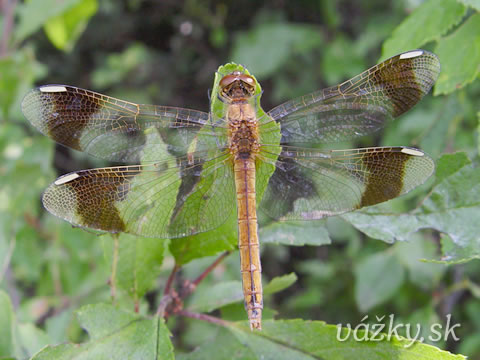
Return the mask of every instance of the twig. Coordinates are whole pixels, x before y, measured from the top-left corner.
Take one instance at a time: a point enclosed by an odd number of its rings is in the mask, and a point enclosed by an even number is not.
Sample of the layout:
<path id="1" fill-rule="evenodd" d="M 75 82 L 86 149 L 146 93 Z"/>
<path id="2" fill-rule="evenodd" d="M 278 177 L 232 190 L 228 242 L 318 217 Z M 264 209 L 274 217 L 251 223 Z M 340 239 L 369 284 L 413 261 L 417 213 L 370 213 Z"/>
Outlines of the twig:
<path id="1" fill-rule="evenodd" d="M 157 316 L 165 317 L 169 316 L 166 312 L 167 308 L 173 314 L 181 314 L 183 306 L 183 299 L 191 293 L 192 293 L 198 284 L 231 252 L 226 251 L 220 256 L 192 282 L 187 283 L 180 295 L 171 287 L 176 274 L 181 267 L 176 263 L 169 276 L 164 290 L 164 294 L 157 309 Z"/>
<path id="2" fill-rule="evenodd" d="M 209 267 L 192 282 L 192 284 L 195 288 L 215 267 L 224 259 L 224 258 L 230 254 L 230 251 L 226 251 L 217 258 Z"/>
<path id="3" fill-rule="evenodd" d="M 2 36 L 0 40 L 0 58 L 6 56 L 8 49 L 9 42 L 11 35 L 13 27 L 14 19 L 14 10 L 17 4 L 17 0 L 4 0 L 2 5 L 3 5 L 1 10 L 4 14 L 4 23 L 3 32 Z"/>
<path id="4" fill-rule="evenodd" d="M 184 285 L 184 289 L 181 293 L 180 298 L 183 299 L 192 293 L 198 285 L 215 267 L 219 265 L 219 264 L 224 258 L 230 254 L 230 251 L 227 251 L 223 253 L 208 267 L 194 280 L 192 282 L 188 282 Z"/>
<path id="5" fill-rule="evenodd" d="M 204 314 L 191 312 L 187 310 L 181 310 L 176 314 L 191 318 L 205 321 L 207 322 L 216 324 L 222 326 L 228 326 L 229 322 L 221 319 L 219 318 Z"/>
<path id="6" fill-rule="evenodd" d="M 163 296 L 157 309 L 156 315 L 163 318 L 165 315 L 165 310 L 168 305 L 172 302 L 173 298 L 170 294 L 168 294 Z"/>
<path id="7" fill-rule="evenodd" d="M 179 268 L 180 267 L 176 264 L 175 264 L 167 280 L 167 282 L 164 291 L 164 296 L 169 295 L 171 291 L 172 284 L 175 276 Z"/>
<path id="8" fill-rule="evenodd" d="M 170 304 L 173 300 L 174 296 L 172 295 L 177 295 L 175 291 L 172 291 L 172 286 L 174 278 L 179 268 L 178 264 L 175 264 L 167 280 L 167 282 L 164 290 L 164 294 L 157 309 L 157 310 L 156 314 L 161 317 L 165 317 L 165 311 L 166 309 Z"/>

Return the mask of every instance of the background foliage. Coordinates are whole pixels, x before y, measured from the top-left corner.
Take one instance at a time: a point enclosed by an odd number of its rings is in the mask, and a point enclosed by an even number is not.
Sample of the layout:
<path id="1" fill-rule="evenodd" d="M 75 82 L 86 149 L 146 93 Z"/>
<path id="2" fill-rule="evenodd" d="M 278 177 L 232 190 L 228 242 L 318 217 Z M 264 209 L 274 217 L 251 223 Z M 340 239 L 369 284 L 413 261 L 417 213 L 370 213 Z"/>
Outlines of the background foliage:
<path id="1" fill-rule="evenodd" d="M 0 358 L 71 359 L 127 358 L 138 359 L 195 358 L 318 358 L 333 359 L 354 358 L 376 359 L 461 358 L 438 349 L 480 358 L 480 266 L 476 258 L 480 258 L 480 170 L 478 166 L 479 137 L 480 3 L 475 0 L 333 1 L 217 1 L 77 0 L 2 0 L 0 22 L 0 334 Z M 241 295 L 238 254 L 234 252 L 203 280 L 184 306 L 192 312 L 205 313 L 235 321 L 225 331 L 221 326 L 183 316 L 170 316 L 167 323 L 154 315 L 173 264 L 182 265 L 175 286 L 197 277 L 222 250 L 235 250 L 236 234 L 223 228 L 196 241 L 164 241 L 121 235 L 116 248 L 112 238 L 75 229 L 45 213 L 39 202 L 42 190 L 61 173 L 108 164 L 61 147 L 36 132 L 23 117 L 19 108 L 23 95 L 36 84 L 61 83 L 87 88 L 131 101 L 209 110 L 208 94 L 217 66 L 230 61 L 242 63 L 258 78 L 264 90 L 262 101 L 265 111 L 290 98 L 343 81 L 388 57 L 420 46 L 438 54 L 443 69 L 432 94 L 382 132 L 351 146 L 406 145 L 421 147 L 437 161 L 436 177 L 408 196 L 358 212 L 312 224 L 271 224 L 260 229 L 266 298 L 266 317 L 278 319 L 266 322 L 262 334 L 247 331 Z M 403 339 L 375 343 L 335 341 L 336 324 L 357 326 L 367 314 L 367 323 L 392 313 L 398 323 L 420 324 L 426 343 L 431 323 L 444 324 L 451 313 L 459 341 L 452 338 L 405 348 Z M 112 289 L 108 285 L 112 266 L 116 269 Z"/>

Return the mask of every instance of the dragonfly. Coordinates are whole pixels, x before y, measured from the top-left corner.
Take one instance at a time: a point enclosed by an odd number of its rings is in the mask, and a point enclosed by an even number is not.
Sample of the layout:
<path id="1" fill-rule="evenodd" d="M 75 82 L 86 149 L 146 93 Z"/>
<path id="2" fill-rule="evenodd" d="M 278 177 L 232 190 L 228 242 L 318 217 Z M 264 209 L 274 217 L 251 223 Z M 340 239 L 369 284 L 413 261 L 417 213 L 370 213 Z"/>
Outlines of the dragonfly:
<path id="1" fill-rule="evenodd" d="M 434 171 L 434 161 L 421 150 L 402 146 L 326 150 L 325 146 L 341 141 L 352 141 L 362 136 L 373 133 L 414 106 L 431 88 L 440 73 L 440 62 L 435 54 L 419 49 L 399 54 L 340 84 L 286 102 L 265 113 L 260 104 L 262 90 L 256 78 L 243 66 L 231 63 L 221 66 L 216 73 L 208 112 L 158 105 L 141 105 L 67 85 L 44 85 L 29 91 L 22 103 L 23 113 L 33 126 L 59 144 L 111 161 L 122 162 L 126 165 L 76 171 L 61 176 L 46 189 L 42 198 L 44 207 L 52 214 L 76 226 L 114 233 L 124 232 L 146 237 L 175 239 L 190 236 L 218 228 L 236 212 L 242 283 L 246 311 L 251 329 L 261 329 L 263 301 L 258 231 L 257 210 L 274 220 L 314 220 L 351 211 L 383 202 L 405 194 L 427 180 Z"/>

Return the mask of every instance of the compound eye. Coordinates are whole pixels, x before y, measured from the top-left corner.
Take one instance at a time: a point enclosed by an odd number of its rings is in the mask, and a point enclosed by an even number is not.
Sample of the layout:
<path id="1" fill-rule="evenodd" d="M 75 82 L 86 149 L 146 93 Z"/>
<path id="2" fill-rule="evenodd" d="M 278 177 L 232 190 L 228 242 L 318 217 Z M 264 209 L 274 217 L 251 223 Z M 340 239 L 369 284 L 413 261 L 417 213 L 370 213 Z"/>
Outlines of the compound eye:
<path id="1" fill-rule="evenodd" d="M 255 80 L 250 76 L 245 74 L 241 74 L 243 75 L 238 76 L 238 79 L 248 84 L 253 86 L 255 84 Z"/>
<path id="2" fill-rule="evenodd" d="M 231 74 L 223 77 L 220 81 L 219 86 L 222 88 L 224 88 L 231 84 L 239 78 L 238 75 L 232 74 Z"/>

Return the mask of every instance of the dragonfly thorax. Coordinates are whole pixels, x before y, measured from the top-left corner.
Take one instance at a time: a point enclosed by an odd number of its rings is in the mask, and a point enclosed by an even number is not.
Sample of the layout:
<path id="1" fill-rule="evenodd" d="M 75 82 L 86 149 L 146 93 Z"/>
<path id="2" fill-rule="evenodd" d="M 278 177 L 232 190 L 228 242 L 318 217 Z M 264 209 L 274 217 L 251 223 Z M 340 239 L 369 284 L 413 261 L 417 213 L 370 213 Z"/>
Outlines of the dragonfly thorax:
<path id="1" fill-rule="evenodd" d="M 258 122 L 256 118 L 256 113 L 254 107 L 247 103 L 242 104 L 233 104 L 229 105 L 226 113 L 229 126 L 229 147 L 232 154 L 237 158 L 248 158 L 257 154 L 259 150 Z"/>

